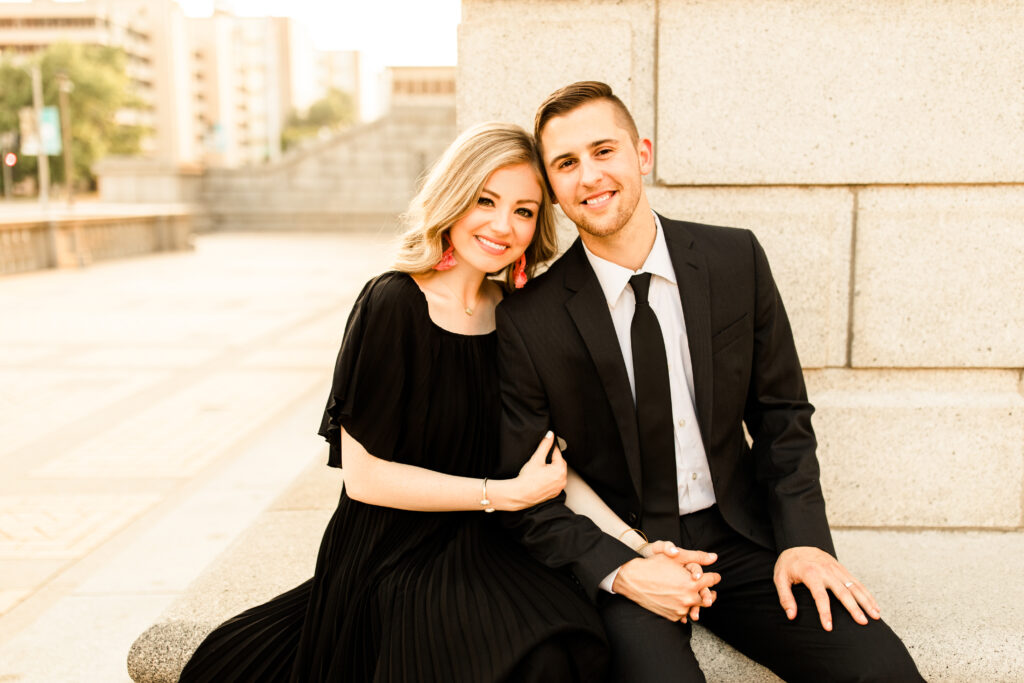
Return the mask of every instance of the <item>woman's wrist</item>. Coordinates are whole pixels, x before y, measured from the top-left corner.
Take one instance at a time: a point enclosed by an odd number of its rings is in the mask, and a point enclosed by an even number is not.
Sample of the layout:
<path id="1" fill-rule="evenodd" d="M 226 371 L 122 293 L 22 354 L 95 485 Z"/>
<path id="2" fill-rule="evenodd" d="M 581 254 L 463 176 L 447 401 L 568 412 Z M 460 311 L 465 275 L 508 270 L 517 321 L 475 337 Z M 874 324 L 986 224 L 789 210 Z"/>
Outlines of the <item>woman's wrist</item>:
<path id="1" fill-rule="evenodd" d="M 493 486 L 491 492 L 488 491 L 488 486 L 489 478 L 486 477 L 482 479 L 481 486 L 481 495 L 479 503 L 484 512 L 491 513 L 495 511 L 494 504 L 490 498 L 493 492 Z"/>
<path id="2" fill-rule="evenodd" d="M 619 535 L 619 540 L 639 554 L 645 557 L 649 557 L 651 553 L 649 549 L 650 544 L 645 534 L 638 529 L 632 528 L 628 528 Z"/>
<path id="3" fill-rule="evenodd" d="M 510 511 L 518 509 L 514 504 L 515 496 L 515 479 L 487 479 L 487 492 L 491 507 L 499 511 Z"/>

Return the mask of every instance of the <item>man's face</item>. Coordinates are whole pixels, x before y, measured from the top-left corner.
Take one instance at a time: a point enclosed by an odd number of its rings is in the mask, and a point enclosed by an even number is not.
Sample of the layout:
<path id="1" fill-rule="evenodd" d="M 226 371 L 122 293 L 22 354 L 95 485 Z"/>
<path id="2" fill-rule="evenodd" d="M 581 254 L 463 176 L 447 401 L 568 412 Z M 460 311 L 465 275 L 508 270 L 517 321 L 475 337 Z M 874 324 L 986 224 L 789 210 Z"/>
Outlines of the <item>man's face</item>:
<path id="1" fill-rule="evenodd" d="M 623 228 L 633 216 L 642 193 L 642 176 L 650 172 L 653 158 L 650 141 L 645 139 L 634 145 L 629 132 L 620 125 L 613 105 L 606 101 L 598 100 L 583 105 L 564 115 L 550 119 L 540 133 L 546 173 L 557 201 L 567 216 L 583 231 L 598 238 L 611 236 Z"/>

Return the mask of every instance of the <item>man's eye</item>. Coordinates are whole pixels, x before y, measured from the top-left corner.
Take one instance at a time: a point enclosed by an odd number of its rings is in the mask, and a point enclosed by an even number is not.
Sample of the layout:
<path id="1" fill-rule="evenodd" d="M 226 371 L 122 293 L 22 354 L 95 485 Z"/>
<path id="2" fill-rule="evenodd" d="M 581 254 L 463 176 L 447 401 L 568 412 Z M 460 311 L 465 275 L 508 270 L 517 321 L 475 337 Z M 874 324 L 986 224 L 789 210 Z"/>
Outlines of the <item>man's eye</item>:
<path id="1" fill-rule="evenodd" d="M 487 206 L 494 206 L 493 200 L 487 197 L 482 196 L 478 200 L 478 205 Z"/>
<path id="2" fill-rule="evenodd" d="M 607 155 L 605 154 L 610 154 L 613 150 L 609 148 L 602 148 L 597 151 L 597 155 L 600 156 Z"/>
<path id="3" fill-rule="evenodd" d="M 515 212 L 519 215 L 525 218 L 531 218 L 534 216 L 534 212 L 527 208 L 520 208 Z"/>

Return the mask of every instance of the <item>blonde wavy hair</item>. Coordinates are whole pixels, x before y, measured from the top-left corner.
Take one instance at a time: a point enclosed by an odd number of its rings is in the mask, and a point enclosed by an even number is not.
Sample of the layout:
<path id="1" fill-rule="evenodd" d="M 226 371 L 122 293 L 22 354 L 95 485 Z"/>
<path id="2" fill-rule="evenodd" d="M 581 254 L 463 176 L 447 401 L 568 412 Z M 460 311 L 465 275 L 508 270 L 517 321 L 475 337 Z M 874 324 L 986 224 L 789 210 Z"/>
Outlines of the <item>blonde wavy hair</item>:
<path id="1" fill-rule="evenodd" d="M 542 202 L 537 214 L 536 228 L 532 241 L 525 251 L 527 276 L 532 277 L 538 266 L 557 254 L 557 235 L 552 203 L 544 190 L 546 186 L 539 155 L 533 140 L 525 130 L 513 124 L 497 122 L 487 122 L 471 127 L 458 136 L 429 171 L 420 189 L 401 218 L 406 229 L 399 239 L 398 253 L 392 268 L 399 271 L 414 274 L 429 272 L 440 260 L 445 248 L 445 236 L 453 224 L 476 205 L 486 181 L 494 171 L 508 166 L 525 163 L 531 166 L 541 187 Z M 514 274 L 511 266 L 495 274 L 508 290 L 513 288 Z"/>

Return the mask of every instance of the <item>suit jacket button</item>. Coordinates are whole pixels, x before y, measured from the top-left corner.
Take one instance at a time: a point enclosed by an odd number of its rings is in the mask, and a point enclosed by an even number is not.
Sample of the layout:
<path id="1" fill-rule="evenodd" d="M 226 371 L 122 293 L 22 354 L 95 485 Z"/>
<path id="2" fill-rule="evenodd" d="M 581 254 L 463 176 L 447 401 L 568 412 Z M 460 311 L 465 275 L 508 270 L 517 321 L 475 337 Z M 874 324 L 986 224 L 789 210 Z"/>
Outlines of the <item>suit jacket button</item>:
<path id="1" fill-rule="evenodd" d="M 635 524 L 636 523 L 638 519 L 638 515 L 634 512 L 630 512 L 629 515 L 629 520 L 631 524 Z"/>

